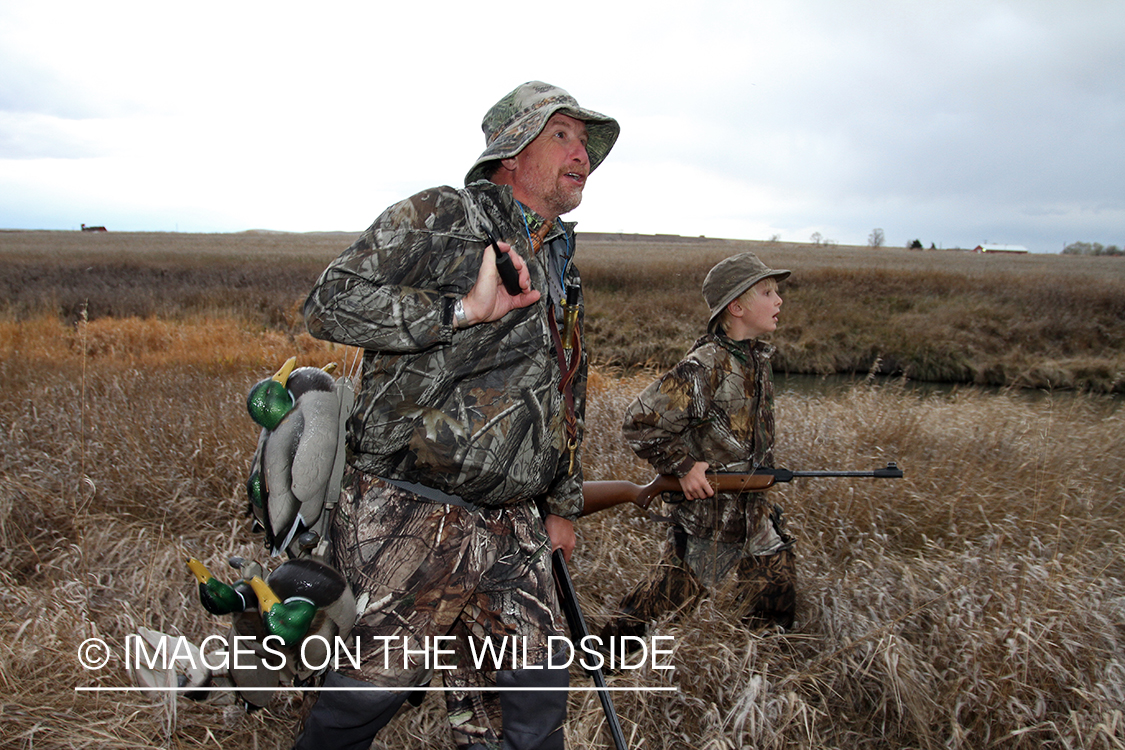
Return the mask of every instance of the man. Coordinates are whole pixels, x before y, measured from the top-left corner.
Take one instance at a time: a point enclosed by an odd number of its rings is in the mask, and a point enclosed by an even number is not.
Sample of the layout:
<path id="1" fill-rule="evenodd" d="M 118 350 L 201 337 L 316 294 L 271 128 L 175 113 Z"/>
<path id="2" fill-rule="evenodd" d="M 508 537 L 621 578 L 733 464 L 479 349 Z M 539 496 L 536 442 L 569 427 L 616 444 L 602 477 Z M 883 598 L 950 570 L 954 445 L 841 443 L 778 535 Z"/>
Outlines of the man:
<path id="1" fill-rule="evenodd" d="M 566 327 L 567 310 L 581 305 L 572 226 L 557 217 L 579 205 L 587 178 L 608 154 L 620 132 L 616 120 L 578 106 L 565 90 L 531 81 L 503 97 L 483 118 L 487 147 L 466 176 L 466 187 L 426 190 L 388 209 L 319 279 L 304 307 L 312 335 L 366 350 L 355 408 L 348 423 L 349 470 L 330 531 L 333 563 L 345 574 L 360 602 L 366 600 L 353 634 L 363 659 L 358 667 L 327 673 L 324 686 L 399 688 L 425 685 L 437 666 L 444 684 L 464 690 L 446 693 L 450 724 L 458 746 L 475 748 L 562 748 L 568 678 L 564 669 L 547 669 L 549 637 L 563 634 L 549 554 L 560 547 L 568 557 L 575 543 L 573 522 L 582 507 L 580 455 L 586 376 L 580 319 Z M 323 691 L 304 724 L 296 748 L 365 748 L 411 694 L 402 691 Z M 521 649 L 518 665 L 492 672 L 476 669 L 474 647 L 506 637 Z M 518 272 L 519 292 L 511 295 L 501 281 L 489 232 Z M 440 660 L 423 648 L 444 635 L 456 635 L 455 657 Z M 553 689 L 484 691 L 491 686 Z"/>

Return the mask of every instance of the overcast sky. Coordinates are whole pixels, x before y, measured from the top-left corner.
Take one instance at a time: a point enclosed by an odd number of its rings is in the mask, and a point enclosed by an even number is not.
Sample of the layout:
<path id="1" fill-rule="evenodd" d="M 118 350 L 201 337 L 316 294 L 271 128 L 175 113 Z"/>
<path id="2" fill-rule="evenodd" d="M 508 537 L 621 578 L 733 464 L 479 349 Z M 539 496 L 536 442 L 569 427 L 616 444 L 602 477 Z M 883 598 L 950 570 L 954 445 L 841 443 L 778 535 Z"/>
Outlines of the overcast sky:
<path id="1" fill-rule="evenodd" d="M 525 80 L 541 79 L 567 89 L 583 105 L 616 117 L 623 128 L 618 144 L 587 185 L 583 206 L 570 214 L 581 230 L 808 241 L 814 232 L 844 244 L 864 244 L 876 226 L 898 247 L 915 238 L 940 247 L 970 247 L 986 242 L 1023 245 L 1036 252 L 1056 252 L 1073 240 L 1125 245 L 1125 2 L 1089 0 L 808 0 L 721 2 L 340 2 L 160 2 L 0 0 L 0 228 L 77 229 L 82 222 L 120 230 L 224 232 L 252 229 L 362 231 L 387 205 L 433 184 L 459 185 L 484 146 L 480 118 L 497 99 Z"/>

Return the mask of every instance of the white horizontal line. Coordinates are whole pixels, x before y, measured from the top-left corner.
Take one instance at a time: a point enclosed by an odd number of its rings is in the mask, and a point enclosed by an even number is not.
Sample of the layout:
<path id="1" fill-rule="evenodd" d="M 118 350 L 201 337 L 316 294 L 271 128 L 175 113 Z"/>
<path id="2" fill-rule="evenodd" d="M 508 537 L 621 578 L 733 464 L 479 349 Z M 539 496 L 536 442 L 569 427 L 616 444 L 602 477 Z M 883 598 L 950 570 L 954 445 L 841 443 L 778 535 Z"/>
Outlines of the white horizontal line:
<path id="1" fill-rule="evenodd" d="M 504 692 L 513 691 L 528 692 L 551 691 L 586 692 L 679 692 L 679 688 L 674 686 L 668 687 L 573 687 L 565 688 L 543 687 L 468 687 L 464 688 L 448 687 L 410 687 L 400 688 L 371 686 L 365 687 L 298 687 L 288 686 L 266 687 L 162 687 L 143 687 L 129 686 L 123 687 L 77 686 L 74 692 L 161 692 L 180 693 L 205 692 L 253 692 L 257 691 L 284 692 L 390 691 L 395 692 Z"/>

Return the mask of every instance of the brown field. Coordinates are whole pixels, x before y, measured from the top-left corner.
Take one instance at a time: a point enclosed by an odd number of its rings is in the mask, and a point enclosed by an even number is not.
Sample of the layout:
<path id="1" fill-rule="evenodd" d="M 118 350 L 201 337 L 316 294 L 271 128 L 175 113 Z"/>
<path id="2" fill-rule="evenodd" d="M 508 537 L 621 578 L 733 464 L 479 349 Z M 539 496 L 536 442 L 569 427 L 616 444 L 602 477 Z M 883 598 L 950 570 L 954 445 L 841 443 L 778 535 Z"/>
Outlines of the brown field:
<path id="1" fill-rule="evenodd" d="M 775 367 L 781 373 L 903 375 L 912 380 L 1125 394 L 1125 258 L 1045 255 L 979 255 L 955 251 L 929 251 L 640 236 L 592 235 L 579 238 L 579 262 L 587 290 L 589 349 L 596 365 L 632 371 L 640 367 L 668 368 L 702 331 L 707 314 L 699 290 L 707 269 L 725 255 L 753 250 L 771 265 L 795 271 L 786 283 Z M 199 235 L 156 233 L 0 232 L 0 318 L 24 319 L 44 314 L 73 323 L 83 308 L 90 319 L 133 316 L 178 320 L 203 317 L 232 317 L 248 325 L 292 335 L 303 331 L 299 310 L 305 294 L 325 264 L 351 242 L 352 235 L 264 233 Z"/>
<path id="2" fill-rule="evenodd" d="M 800 541 L 798 625 L 785 635 L 763 635 L 732 626 L 728 599 L 721 593 L 681 620 L 662 620 L 655 632 L 674 637 L 673 674 L 643 670 L 609 678 L 614 686 L 675 685 L 675 693 L 616 693 L 615 701 L 632 748 L 1124 748 L 1125 730 L 1125 410 L 1110 396 L 1054 393 L 1032 401 L 1013 391 L 960 390 L 926 397 L 898 381 L 865 383 L 827 395 L 778 395 L 779 463 L 792 468 L 868 468 L 896 459 L 907 472 L 903 481 L 801 480 L 774 491 Z M 119 660 L 96 672 L 80 667 L 77 647 L 88 637 L 102 637 L 120 654 L 125 637 L 143 626 L 200 640 L 224 626 L 202 610 L 183 560 L 193 553 L 218 572 L 232 553 L 265 559 L 243 513 L 245 471 L 257 434 L 243 406 L 247 389 L 293 353 L 306 365 L 345 360 L 349 353 L 303 335 L 298 308 L 305 287 L 349 238 L 338 235 L 83 235 L 76 233 L 0 233 L 0 263 L 7 288 L 0 317 L 0 598 L 0 748 L 286 748 L 296 720 L 297 697 L 285 697 L 251 715 L 232 705 L 151 701 L 133 693 L 77 693 L 75 686 L 129 686 Z M 965 340 L 1011 341 L 1012 352 L 971 349 L 959 355 L 974 374 L 995 356 L 999 382 L 1019 384 L 1039 371 L 1065 376 L 1082 357 L 1111 374 L 1070 384 L 1121 392 L 1122 261 L 1113 258 L 983 257 L 951 253 L 757 245 L 764 259 L 794 269 L 777 343 L 790 359 L 828 363 L 808 372 L 830 372 L 837 357 L 860 357 L 861 344 L 896 334 L 900 343 L 950 355 Z M 653 374 L 637 367 L 670 363 L 698 330 L 702 306 L 692 294 L 707 265 L 749 243 L 590 240 L 583 253 L 597 369 L 592 373 L 584 460 L 588 478 L 644 480 L 650 475 L 617 436 L 621 410 Z M 580 544 L 572 568 L 588 621 L 595 629 L 658 553 L 663 529 L 638 510 L 621 507 L 579 522 Z M 401 713 L 380 741 L 386 747 L 449 748 L 440 696 L 429 696 L 421 708 Z M 568 731 L 571 747 L 609 748 L 595 696 L 573 693 Z M 889 345 L 866 353 L 907 370 L 915 362 Z"/>

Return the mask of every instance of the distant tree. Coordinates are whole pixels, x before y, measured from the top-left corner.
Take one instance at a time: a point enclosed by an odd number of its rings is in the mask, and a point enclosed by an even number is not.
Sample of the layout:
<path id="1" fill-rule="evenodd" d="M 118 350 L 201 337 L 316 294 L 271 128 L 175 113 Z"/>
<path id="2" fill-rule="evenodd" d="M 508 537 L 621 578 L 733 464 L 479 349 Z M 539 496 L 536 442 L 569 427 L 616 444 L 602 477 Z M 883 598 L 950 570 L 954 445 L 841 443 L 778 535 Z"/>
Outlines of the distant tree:
<path id="1" fill-rule="evenodd" d="M 823 235 L 819 232 L 815 232 L 811 235 L 810 240 L 814 245 L 819 246 L 823 243 Z"/>
<path id="2" fill-rule="evenodd" d="M 919 239 L 915 239 L 907 243 L 906 247 L 909 249 L 924 249 L 923 245 Z"/>
<path id="3" fill-rule="evenodd" d="M 771 243 L 777 243 L 781 240 L 781 235 L 777 233 L 771 235 L 768 241 Z"/>
<path id="4" fill-rule="evenodd" d="M 868 241 L 868 245 L 874 248 L 878 248 L 883 246 L 885 238 L 883 229 L 879 228 L 875 228 L 869 236 Z"/>
<path id="5" fill-rule="evenodd" d="M 1125 254 L 1122 250 L 1115 245 L 1104 246 L 1100 243 L 1074 242 L 1064 247 L 1063 254 L 1080 255 L 1107 256 L 1120 256 Z"/>

